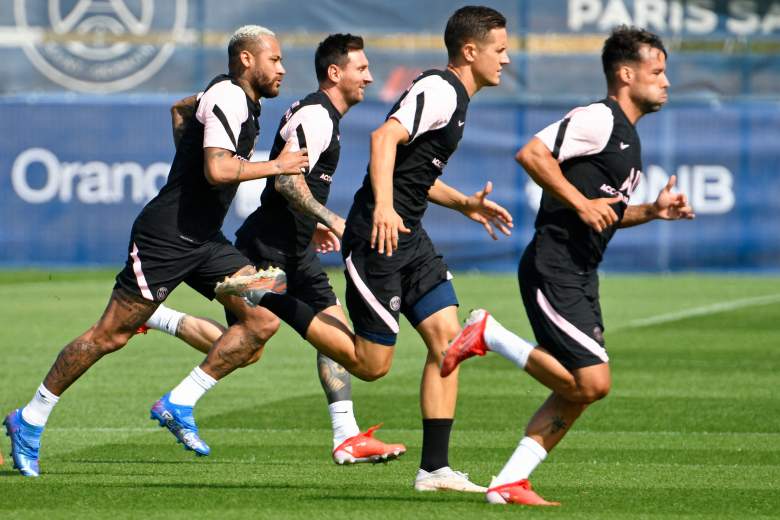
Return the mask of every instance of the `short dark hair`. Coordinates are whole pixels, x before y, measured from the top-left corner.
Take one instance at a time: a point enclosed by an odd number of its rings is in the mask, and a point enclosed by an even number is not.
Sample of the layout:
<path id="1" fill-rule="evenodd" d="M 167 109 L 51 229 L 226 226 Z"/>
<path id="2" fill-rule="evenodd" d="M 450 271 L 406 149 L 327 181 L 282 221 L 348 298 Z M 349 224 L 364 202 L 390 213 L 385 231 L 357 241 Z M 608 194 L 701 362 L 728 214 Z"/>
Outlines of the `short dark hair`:
<path id="1" fill-rule="evenodd" d="M 444 38 L 449 58 L 456 57 L 465 43 L 470 40 L 480 42 L 484 41 L 491 30 L 506 27 L 506 18 L 499 12 L 489 7 L 481 6 L 466 6 L 457 10 L 448 20 L 445 31 Z"/>
<path id="2" fill-rule="evenodd" d="M 602 63 L 608 86 L 612 85 L 615 80 L 615 73 L 620 65 L 627 62 L 641 62 L 640 49 L 644 44 L 662 51 L 666 58 L 668 54 L 659 36 L 644 29 L 622 25 L 615 28 L 605 42 L 602 53 Z"/>
<path id="3" fill-rule="evenodd" d="M 330 35 L 319 44 L 316 50 L 314 63 L 317 80 L 321 82 L 327 78 L 328 67 L 332 64 L 342 67 L 347 63 L 349 51 L 363 50 L 364 46 L 363 38 L 352 34 L 343 34 L 339 33 Z"/>

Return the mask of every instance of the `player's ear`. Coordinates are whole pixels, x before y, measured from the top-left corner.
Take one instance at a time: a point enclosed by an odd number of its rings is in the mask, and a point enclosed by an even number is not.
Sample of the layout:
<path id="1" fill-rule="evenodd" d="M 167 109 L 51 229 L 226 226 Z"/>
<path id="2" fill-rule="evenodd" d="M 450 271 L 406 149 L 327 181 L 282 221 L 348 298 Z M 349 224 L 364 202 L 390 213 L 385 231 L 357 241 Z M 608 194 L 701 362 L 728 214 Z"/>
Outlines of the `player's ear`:
<path id="1" fill-rule="evenodd" d="M 462 50 L 463 56 L 467 63 L 472 63 L 476 60 L 477 47 L 475 43 L 471 42 L 468 42 L 463 45 Z"/>
<path id="2" fill-rule="evenodd" d="M 626 83 L 630 83 L 633 79 L 635 75 L 634 69 L 628 64 L 623 64 L 619 66 L 617 73 L 617 77 L 621 82 Z"/>
<path id="3" fill-rule="evenodd" d="M 240 51 L 239 58 L 242 64 L 246 68 L 251 68 L 254 64 L 254 57 L 250 51 L 246 49 Z"/>
<path id="4" fill-rule="evenodd" d="M 329 64 L 327 71 L 327 75 L 330 80 L 335 83 L 339 83 L 341 76 L 341 69 L 335 64 Z"/>

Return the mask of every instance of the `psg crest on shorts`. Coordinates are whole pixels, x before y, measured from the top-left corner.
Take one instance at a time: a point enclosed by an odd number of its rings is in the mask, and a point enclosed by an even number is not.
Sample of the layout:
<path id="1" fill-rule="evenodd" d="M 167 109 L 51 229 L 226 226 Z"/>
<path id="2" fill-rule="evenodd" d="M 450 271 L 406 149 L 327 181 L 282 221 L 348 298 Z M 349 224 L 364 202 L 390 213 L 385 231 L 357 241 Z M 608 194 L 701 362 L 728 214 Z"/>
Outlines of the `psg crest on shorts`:
<path id="1" fill-rule="evenodd" d="M 130 89 L 146 81 L 162 68 L 173 52 L 177 41 L 181 41 L 185 36 L 187 16 L 187 0 L 54 0 L 33 2 L 14 0 L 14 15 L 17 29 L 22 36 L 22 49 L 33 65 L 50 80 L 71 90 L 96 93 L 116 92 Z"/>

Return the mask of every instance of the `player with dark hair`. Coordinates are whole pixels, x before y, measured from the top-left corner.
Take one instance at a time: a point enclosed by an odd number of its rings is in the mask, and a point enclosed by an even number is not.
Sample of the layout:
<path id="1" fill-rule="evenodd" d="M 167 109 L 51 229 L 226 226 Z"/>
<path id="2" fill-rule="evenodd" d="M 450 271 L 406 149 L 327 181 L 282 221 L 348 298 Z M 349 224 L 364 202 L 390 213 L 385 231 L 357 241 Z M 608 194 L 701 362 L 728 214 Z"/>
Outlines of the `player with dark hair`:
<path id="1" fill-rule="evenodd" d="M 317 256 L 316 245 L 330 242 L 336 250 L 344 229 L 344 219 L 325 207 L 340 154 L 339 122 L 348 110 L 364 99 L 364 89 L 373 81 L 361 37 L 348 34 L 333 34 L 322 40 L 315 53 L 315 69 L 319 84 L 319 89 L 293 104 L 281 119 L 270 156 L 274 158 L 284 149 L 307 149 L 309 160 L 307 174 L 293 177 L 278 177 L 264 188 L 259 208 L 250 215 L 237 232 L 236 247 L 260 269 L 279 266 L 286 272 L 287 286 L 286 298 L 297 311 L 291 325 L 304 339 L 311 320 L 315 319 L 330 324 L 331 335 L 352 337 L 348 322 Z M 339 464 L 395 459 L 407 450 L 402 444 L 386 444 L 372 436 L 377 427 L 360 432 L 354 415 L 349 372 L 324 355 L 317 353 L 317 365 L 321 383 L 326 394 L 333 431 L 333 460 Z M 222 332 L 221 326 L 209 320 L 185 315 L 172 309 L 160 307 L 147 325 L 180 337 L 196 348 L 202 349 L 216 340 Z M 174 120 L 174 124 L 185 124 L 185 120 Z M 317 225 L 327 226 L 318 231 Z M 229 323 L 236 318 L 229 316 Z"/>
<path id="2" fill-rule="evenodd" d="M 158 306 L 183 281 L 206 297 L 213 300 L 215 283 L 230 274 L 256 272 L 251 262 L 226 240 L 220 231 L 225 215 L 240 182 L 269 176 L 298 174 L 309 164 L 305 150 L 291 151 L 289 146 L 272 161 L 249 163 L 257 135 L 260 97 L 276 97 L 285 72 L 278 42 L 271 30 L 257 26 L 244 26 L 233 34 L 229 47 L 229 74 L 214 78 L 199 101 L 196 114 L 197 124 L 189 125 L 178 147 L 167 182 L 158 195 L 145 206 L 133 224 L 125 268 L 119 273 L 106 310 L 95 325 L 64 347 L 29 404 L 10 413 L 4 420 L 7 434 L 11 438 L 14 466 L 25 476 L 38 476 L 40 438 L 50 413 L 64 391 L 105 355 L 121 349 Z M 279 325 L 278 319 L 266 309 L 249 307 L 239 298 L 219 294 L 216 298 L 237 317 L 237 322 L 214 344 L 205 360 L 175 389 L 155 404 L 152 413 L 188 449 L 202 455 L 209 454 L 209 447 L 200 440 L 191 407 L 200 395 L 239 365 L 255 356 Z M 262 273 L 266 290 L 283 290 L 283 280 L 274 272 Z"/>
<path id="3" fill-rule="evenodd" d="M 348 309 L 356 334 L 337 343 L 322 331 L 333 326 L 317 320 L 311 321 L 306 336 L 314 346 L 357 376 L 371 381 L 389 372 L 399 327 L 398 318 L 402 312 L 422 337 L 428 350 L 421 383 L 421 408 L 423 419 L 423 439 L 421 463 L 414 485 L 420 491 L 446 489 L 484 493 L 486 489 L 471 482 L 466 475 L 449 467 L 448 449 L 457 396 L 457 379 L 439 377 L 439 367 L 444 349 L 460 330 L 457 315 L 457 301 L 448 268 L 420 223 L 429 201 L 455 210 L 483 225 L 494 239 L 493 224 L 508 235 L 512 216 L 503 208 L 486 198 L 493 187 L 489 181 L 482 191 L 469 197 L 442 182 L 439 178 L 463 134 L 469 101 L 481 88 L 499 85 L 502 67 L 509 63 L 506 20 L 492 8 L 468 6 L 457 10 L 448 21 L 444 35 L 449 57 L 446 70 L 429 70 L 420 75 L 391 109 L 384 124 L 372 133 L 370 163 L 362 187 L 357 191 L 347 222 L 342 251 L 346 264 Z M 291 312 L 288 295 L 269 295 L 261 299 L 252 293 L 250 284 L 233 279 L 221 287 L 268 307 L 287 323 L 294 323 L 298 315 Z"/>
<path id="4" fill-rule="evenodd" d="M 643 115 L 660 110 L 668 97 L 669 82 L 665 74 L 667 53 L 660 39 L 647 31 L 623 26 L 614 30 L 603 46 L 602 60 L 607 82 L 607 98 L 569 112 L 564 118 L 542 130 L 517 153 L 517 160 L 544 190 L 535 225 L 536 232 L 520 261 L 518 276 L 524 305 L 538 344 L 534 347 L 505 329 L 483 309 L 472 311 L 461 334 L 449 348 L 442 367 L 442 375 L 448 374 L 463 360 L 492 350 L 511 360 L 553 391 L 532 417 L 517 448 L 487 492 L 487 502 L 554 506 L 532 491 L 528 478 L 589 405 L 605 397 L 611 388 L 611 375 L 603 335 L 604 328 L 599 301 L 597 270 L 608 243 L 617 229 L 642 224 L 655 219 L 674 220 L 695 218 L 685 195 L 671 192 L 676 180 L 673 176 L 652 204 L 627 205 L 639 182 L 642 168 L 640 140 L 634 125 Z"/>

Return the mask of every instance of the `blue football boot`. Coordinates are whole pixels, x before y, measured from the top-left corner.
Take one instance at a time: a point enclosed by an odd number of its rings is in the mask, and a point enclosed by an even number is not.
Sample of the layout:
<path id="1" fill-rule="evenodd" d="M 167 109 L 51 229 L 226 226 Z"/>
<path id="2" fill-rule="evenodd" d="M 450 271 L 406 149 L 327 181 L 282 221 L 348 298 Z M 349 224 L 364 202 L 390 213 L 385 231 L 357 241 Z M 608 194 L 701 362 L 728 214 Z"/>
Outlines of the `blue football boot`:
<path id="1" fill-rule="evenodd" d="M 18 469 L 23 476 L 30 477 L 39 477 L 39 458 L 40 438 L 44 428 L 31 425 L 24 421 L 21 413 L 21 409 L 17 409 L 6 416 L 3 423 L 6 429 L 6 435 L 11 439 L 11 453 L 14 469 Z"/>
<path id="2" fill-rule="evenodd" d="M 166 427 L 176 437 L 178 442 L 183 444 L 185 449 L 193 451 L 199 456 L 207 456 L 210 452 L 210 447 L 198 436 L 198 428 L 195 422 L 193 414 L 193 407 L 179 405 L 169 402 L 170 393 L 167 393 L 151 407 L 151 419 L 158 421 L 161 427 Z"/>

